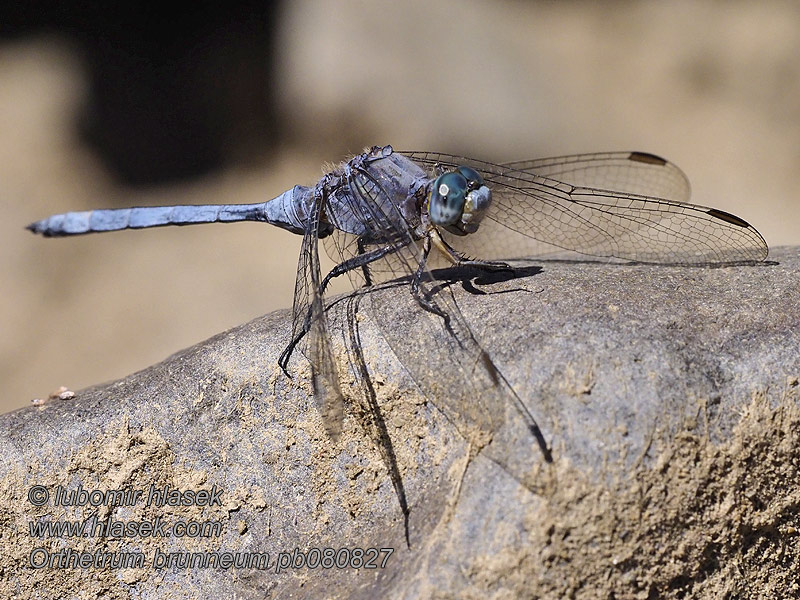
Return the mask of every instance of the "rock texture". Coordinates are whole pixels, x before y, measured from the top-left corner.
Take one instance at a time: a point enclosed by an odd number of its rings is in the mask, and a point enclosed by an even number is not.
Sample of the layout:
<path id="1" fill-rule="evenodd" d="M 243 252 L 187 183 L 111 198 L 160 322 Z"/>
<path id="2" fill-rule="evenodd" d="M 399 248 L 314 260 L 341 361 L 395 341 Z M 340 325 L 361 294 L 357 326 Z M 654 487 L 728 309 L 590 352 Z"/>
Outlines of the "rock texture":
<path id="1" fill-rule="evenodd" d="M 217 336 L 125 379 L 0 417 L 2 557 L 0 589 L 5 597 L 199 598 L 332 597 L 449 597 L 696 598 L 785 596 L 800 592 L 800 403 L 800 248 L 774 249 L 769 264 L 718 268 L 689 268 L 543 261 L 520 271 L 517 277 L 480 276 L 447 282 L 476 335 L 537 420 L 551 446 L 554 461 L 546 464 L 531 440 L 514 449 L 528 455 L 537 489 L 531 491 L 466 441 L 434 398 L 425 398 L 387 346 L 367 307 L 345 319 L 346 300 L 331 308 L 334 324 L 357 321 L 376 403 L 365 403 L 358 393 L 359 374 L 343 368 L 343 386 L 350 403 L 339 440 L 329 439 L 311 397 L 308 370 L 298 357 L 291 364 L 291 381 L 275 365 L 291 328 L 287 311 L 274 313 Z M 218 524 L 188 536 L 33 535 L 31 524 L 87 519 L 94 515 L 102 521 Z M 31 561 L 56 560 L 70 551 L 98 557 L 140 552 L 146 565 L 123 568 L 31 568 Z M 61 506 L 54 503 L 59 486 L 67 491 L 141 490 L 144 497 L 126 506 Z M 150 488 L 222 491 L 214 505 L 146 506 Z M 161 567 L 153 560 L 205 560 L 226 553 L 241 560 L 269 552 L 270 568 Z M 282 551 L 298 564 L 295 549 L 331 548 L 345 568 L 274 567 Z M 359 549 L 377 548 L 376 568 L 359 568 Z M 348 354 L 335 326 L 337 352 L 346 368 Z M 405 519 L 399 489 L 409 508 Z"/>

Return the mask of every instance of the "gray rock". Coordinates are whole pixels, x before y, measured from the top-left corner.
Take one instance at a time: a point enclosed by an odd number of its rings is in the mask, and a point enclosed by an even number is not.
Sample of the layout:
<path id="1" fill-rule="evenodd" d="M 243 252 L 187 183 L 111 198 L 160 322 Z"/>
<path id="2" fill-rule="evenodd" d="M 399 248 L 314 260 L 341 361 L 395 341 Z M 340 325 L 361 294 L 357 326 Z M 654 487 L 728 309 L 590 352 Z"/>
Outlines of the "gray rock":
<path id="1" fill-rule="evenodd" d="M 512 448 L 529 466 L 534 486 L 522 484 L 492 459 L 492 444 L 480 451 L 473 438 L 461 436 L 457 416 L 438 410 L 436 397 L 425 398 L 390 350 L 364 303 L 355 319 L 346 320 L 343 301 L 331 310 L 349 409 L 339 440 L 330 440 L 311 398 L 308 368 L 298 356 L 291 364 L 292 381 L 277 369 L 277 357 L 289 339 L 290 315 L 284 310 L 235 328 L 124 379 L 0 417 L 2 555 L 0 590 L 7 596 L 51 598 L 480 597 L 759 597 L 797 590 L 800 567 L 800 411 L 798 407 L 800 364 L 800 248 L 773 249 L 768 265 L 698 268 L 541 261 L 513 280 L 486 274 L 450 286 L 472 329 L 537 420 L 552 448 L 553 463 L 547 464 L 530 438 Z M 29 524 L 85 519 L 94 513 L 100 520 L 218 523 L 221 528 L 190 537 L 33 536 Z M 358 565 L 358 549 L 377 549 L 374 568 L 274 568 L 279 553 L 329 548 Z M 145 568 L 31 568 L 29 561 L 61 557 L 68 549 L 77 553 L 143 553 Z M 359 397 L 359 372 L 349 370 L 339 328 L 357 322 L 378 407 Z M 59 485 L 68 490 L 140 490 L 144 496 L 128 506 L 55 506 Z M 268 552 L 271 568 L 155 567 L 157 557 L 208 559 L 223 551 L 251 559 Z M 146 506 L 149 489 L 222 490 L 218 506 Z M 405 520 L 390 469 L 398 471 L 409 510 Z M 49 496 L 41 507 L 32 505 L 33 486 L 44 486 Z"/>

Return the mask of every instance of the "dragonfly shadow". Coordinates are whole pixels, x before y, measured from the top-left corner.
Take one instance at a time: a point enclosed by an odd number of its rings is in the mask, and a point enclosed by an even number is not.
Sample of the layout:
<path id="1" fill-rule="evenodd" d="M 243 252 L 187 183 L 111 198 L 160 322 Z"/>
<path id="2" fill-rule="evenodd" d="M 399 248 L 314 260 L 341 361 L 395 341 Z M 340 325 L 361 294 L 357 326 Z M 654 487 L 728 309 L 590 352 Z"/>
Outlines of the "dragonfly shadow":
<path id="1" fill-rule="evenodd" d="M 489 295 L 516 292 L 531 292 L 533 291 L 523 287 L 489 291 L 481 289 L 476 286 L 488 286 L 533 276 L 543 272 L 543 268 L 539 266 L 512 266 L 507 269 L 489 270 L 471 266 L 455 266 L 431 270 L 431 276 L 439 284 L 430 291 L 435 294 L 459 283 L 466 292 L 474 295 Z M 327 305 L 326 310 L 350 297 L 350 296 L 372 290 L 393 289 L 411 286 L 412 276 L 409 275 L 380 283 L 354 292 L 350 295 L 335 299 Z"/>
<path id="2" fill-rule="evenodd" d="M 356 290 L 350 294 L 336 298 L 326 306 L 326 312 L 339 305 L 337 312 L 342 316 L 342 320 L 330 314 L 332 322 L 339 322 L 349 350 L 348 359 L 351 369 L 362 381 L 359 392 L 351 403 L 351 411 L 362 429 L 373 443 L 388 471 L 403 517 L 406 542 L 410 548 L 409 509 L 406 493 L 396 455 L 384 416 L 379 404 L 373 379 L 363 350 L 358 315 L 363 300 L 375 290 L 407 288 L 403 292 L 410 293 L 411 277 L 403 277 L 373 286 Z M 484 295 L 517 291 L 531 291 L 524 288 L 517 288 L 489 291 L 479 288 L 533 276 L 543 271 L 540 266 L 524 267 L 490 271 L 473 267 L 455 267 L 433 270 L 432 275 L 437 284 L 431 291 L 434 295 L 440 293 L 452 286 L 460 284 L 466 292 L 476 295 Z"/>
<path id="3" fill-rule="evenodd" d="M 463 267 L 451 267 L 440 269 L 436 269 L 431 272 L 435 280 L 441 282 L 439 288 L 444 288 L 454 284 L 460 283 L 461 287 L 467 292 L 474 295 L 486 295 L 525 291 L 530 292 L 527 288 L 514 288 L 490 291 L 483 290 L 476 286 L 490 286 L 500 283 L 522 279 L 536 275 L 543 271 L 542 267 L 532 265 L 530 266 L 511 267 L 507 269 L 489 270 L 469 266 Z"/>
<path id="4" fill-rule="evenodd" d="M 398 465 L 396 454 L 384 417 L 378 402 L 374 384 L 364 354 L 360 335 L 358 313 L 360 304 L 370 288 L 365 288 L 343 297 L 345 315 L 344 326 L 349 348 L 348 359 L 352 368 L 362 380 L 361 393 L 356 399 L 356 405 L 352 407 L 354 415 L 367 436 L 371 439 L 377 449 L 388 472 L 398 500 L 403 517 L 406 546 L 410 549 L 409 516 L 410 512 L 407 501 L 405 489 Z"/>
<path id="5" fill-rule="evenodd" d="M 403 517 L 406 542 L 410 548 L 409 508 L 406 493 L 396 455 L 383 412 L 378 401 L 374 379 L 364 353 L 358 315 L 362 307 L 361 302 L 371 294 L 391 290 L 411 295 L 411 275 L 353 291 L 353 293 L 335 298 L 325 305 L 332 325 L 340 329 L 348 347 L 348 360 L 351 370 L 361 381 L 361 385 L 353 386 L 359 391 L 351 402 L 350 411 L 381 456 L 382 461 L 387 468 Z M 541 273 L 543 269 L 539 266 L 524 266 L 490 271 L 470 266 L 438 269 L 432 271 L 433 286 L 427 292 L 433 296 L 451 293 L 452 286 L 459 285 L 468 293 L 475 295 L 487 295 L 521 291 L 535 293 L 530 289 L 518 287 L 491 290 L 494 285 L 527 278 Z M 329 311 L 336 306 L 335 315 Z M 443 409 L 446 416 L 450 413 Z"/>

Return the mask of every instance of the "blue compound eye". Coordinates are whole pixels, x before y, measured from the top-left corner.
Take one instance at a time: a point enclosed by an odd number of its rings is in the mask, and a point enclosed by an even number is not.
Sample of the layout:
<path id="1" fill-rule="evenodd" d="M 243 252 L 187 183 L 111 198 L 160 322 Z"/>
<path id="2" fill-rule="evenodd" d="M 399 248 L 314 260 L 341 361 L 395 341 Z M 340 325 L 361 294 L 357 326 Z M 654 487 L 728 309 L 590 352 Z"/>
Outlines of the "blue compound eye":
<path id="1" fill-rule="evenodd" d="M 435 181 L 432 188 L 429 209 L 429 214 L 432 222 L 438 225 L 451 225 L 457 223 L 461 217 L 463 212 L 468 185 L 468 179 L 459 172 L 451 172 L 440 175 Z"/>
<path id="2" fill-rule="evenodd" d="M 480 173 L 471 167 L 462 165 L 458 167 L 457 171 L 467 180 L 469 189 L 471 190 L 476 189 L 484 185 L 484 181 Z"/>

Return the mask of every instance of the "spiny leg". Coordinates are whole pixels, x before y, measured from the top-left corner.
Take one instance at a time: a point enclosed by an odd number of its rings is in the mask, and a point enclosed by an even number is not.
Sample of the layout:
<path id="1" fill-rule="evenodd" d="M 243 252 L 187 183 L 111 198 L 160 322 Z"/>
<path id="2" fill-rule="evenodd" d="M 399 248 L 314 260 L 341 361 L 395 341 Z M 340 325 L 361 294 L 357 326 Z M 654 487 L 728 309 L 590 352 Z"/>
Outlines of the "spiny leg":
<path id="1" fill-rule="evenodd" d="M 372 282 L 368 267 L 365 263 L 361 268 L 365 281 L 365 287 L 368 287 L 372 285 Z M 357 241 L 357 246 L 359 255 L 364 255 L 367 253 L 363 238 L 359 237 Z"/>
<path id="2" fill-rule="evenodd" d="M 431 248 L 430 236 L 426 236 L 423 243 L 423 254 L 411 283 L 411 288 L 412 294 L 423 309 L 439 316 L 445 320 L 445 324 L 449 325 L 449 315 L 431 303 L 427 294 L 422 291 L 421 286 L 422 278 L 427 270 L 427 260 L 429 256 Z"/>
<path id="3" fill-rule="evenodd" d="M 456 267 L 471 267 L 484 270 L 493 271 L 514 271 L 513 267 L 507 263 L 500 261 L 487 261 L 476 259 L 472 259 L 467 257 L 453 248 L 447 241 L 442 238 L 438 230 L 432 229 L 429 233 L 432 242 L 441 253 Z"/>
<path id="4" fill-rule="evenodd" d="M 421 287 L 422 278 L 427 272 L 427 259 L 430 253 L 431 247 L 431 240 L 430 236 L 425 236 L 423 243 L 423 254 L 412 280 L 411 287 L 411 291 L 418 304 L 425 310 L 442 318 L 446 329 L 452 334 L 453 332 L 450 326 L 450 315 L 431 302 L 430 298 L 433 294 L 424 292 Z"/>
<path id="5" fill-rule="evenodd" d="M 322 296 L 331 280 L 348 272 L 358 268 L 366 269 L 367 265 L 401 249 L 406 244 L 391 244 L 348 259 L 337 265 L 327 274 L 320 284 L 319 294 Z M 303 326 L 296 336 L 289 343 L 280 356 L 278 363 L 284 373 L 288 376 L 288 363 L 296 346 L 311 328 L 313 309 L 309 307 L 304 318 Z"/>

